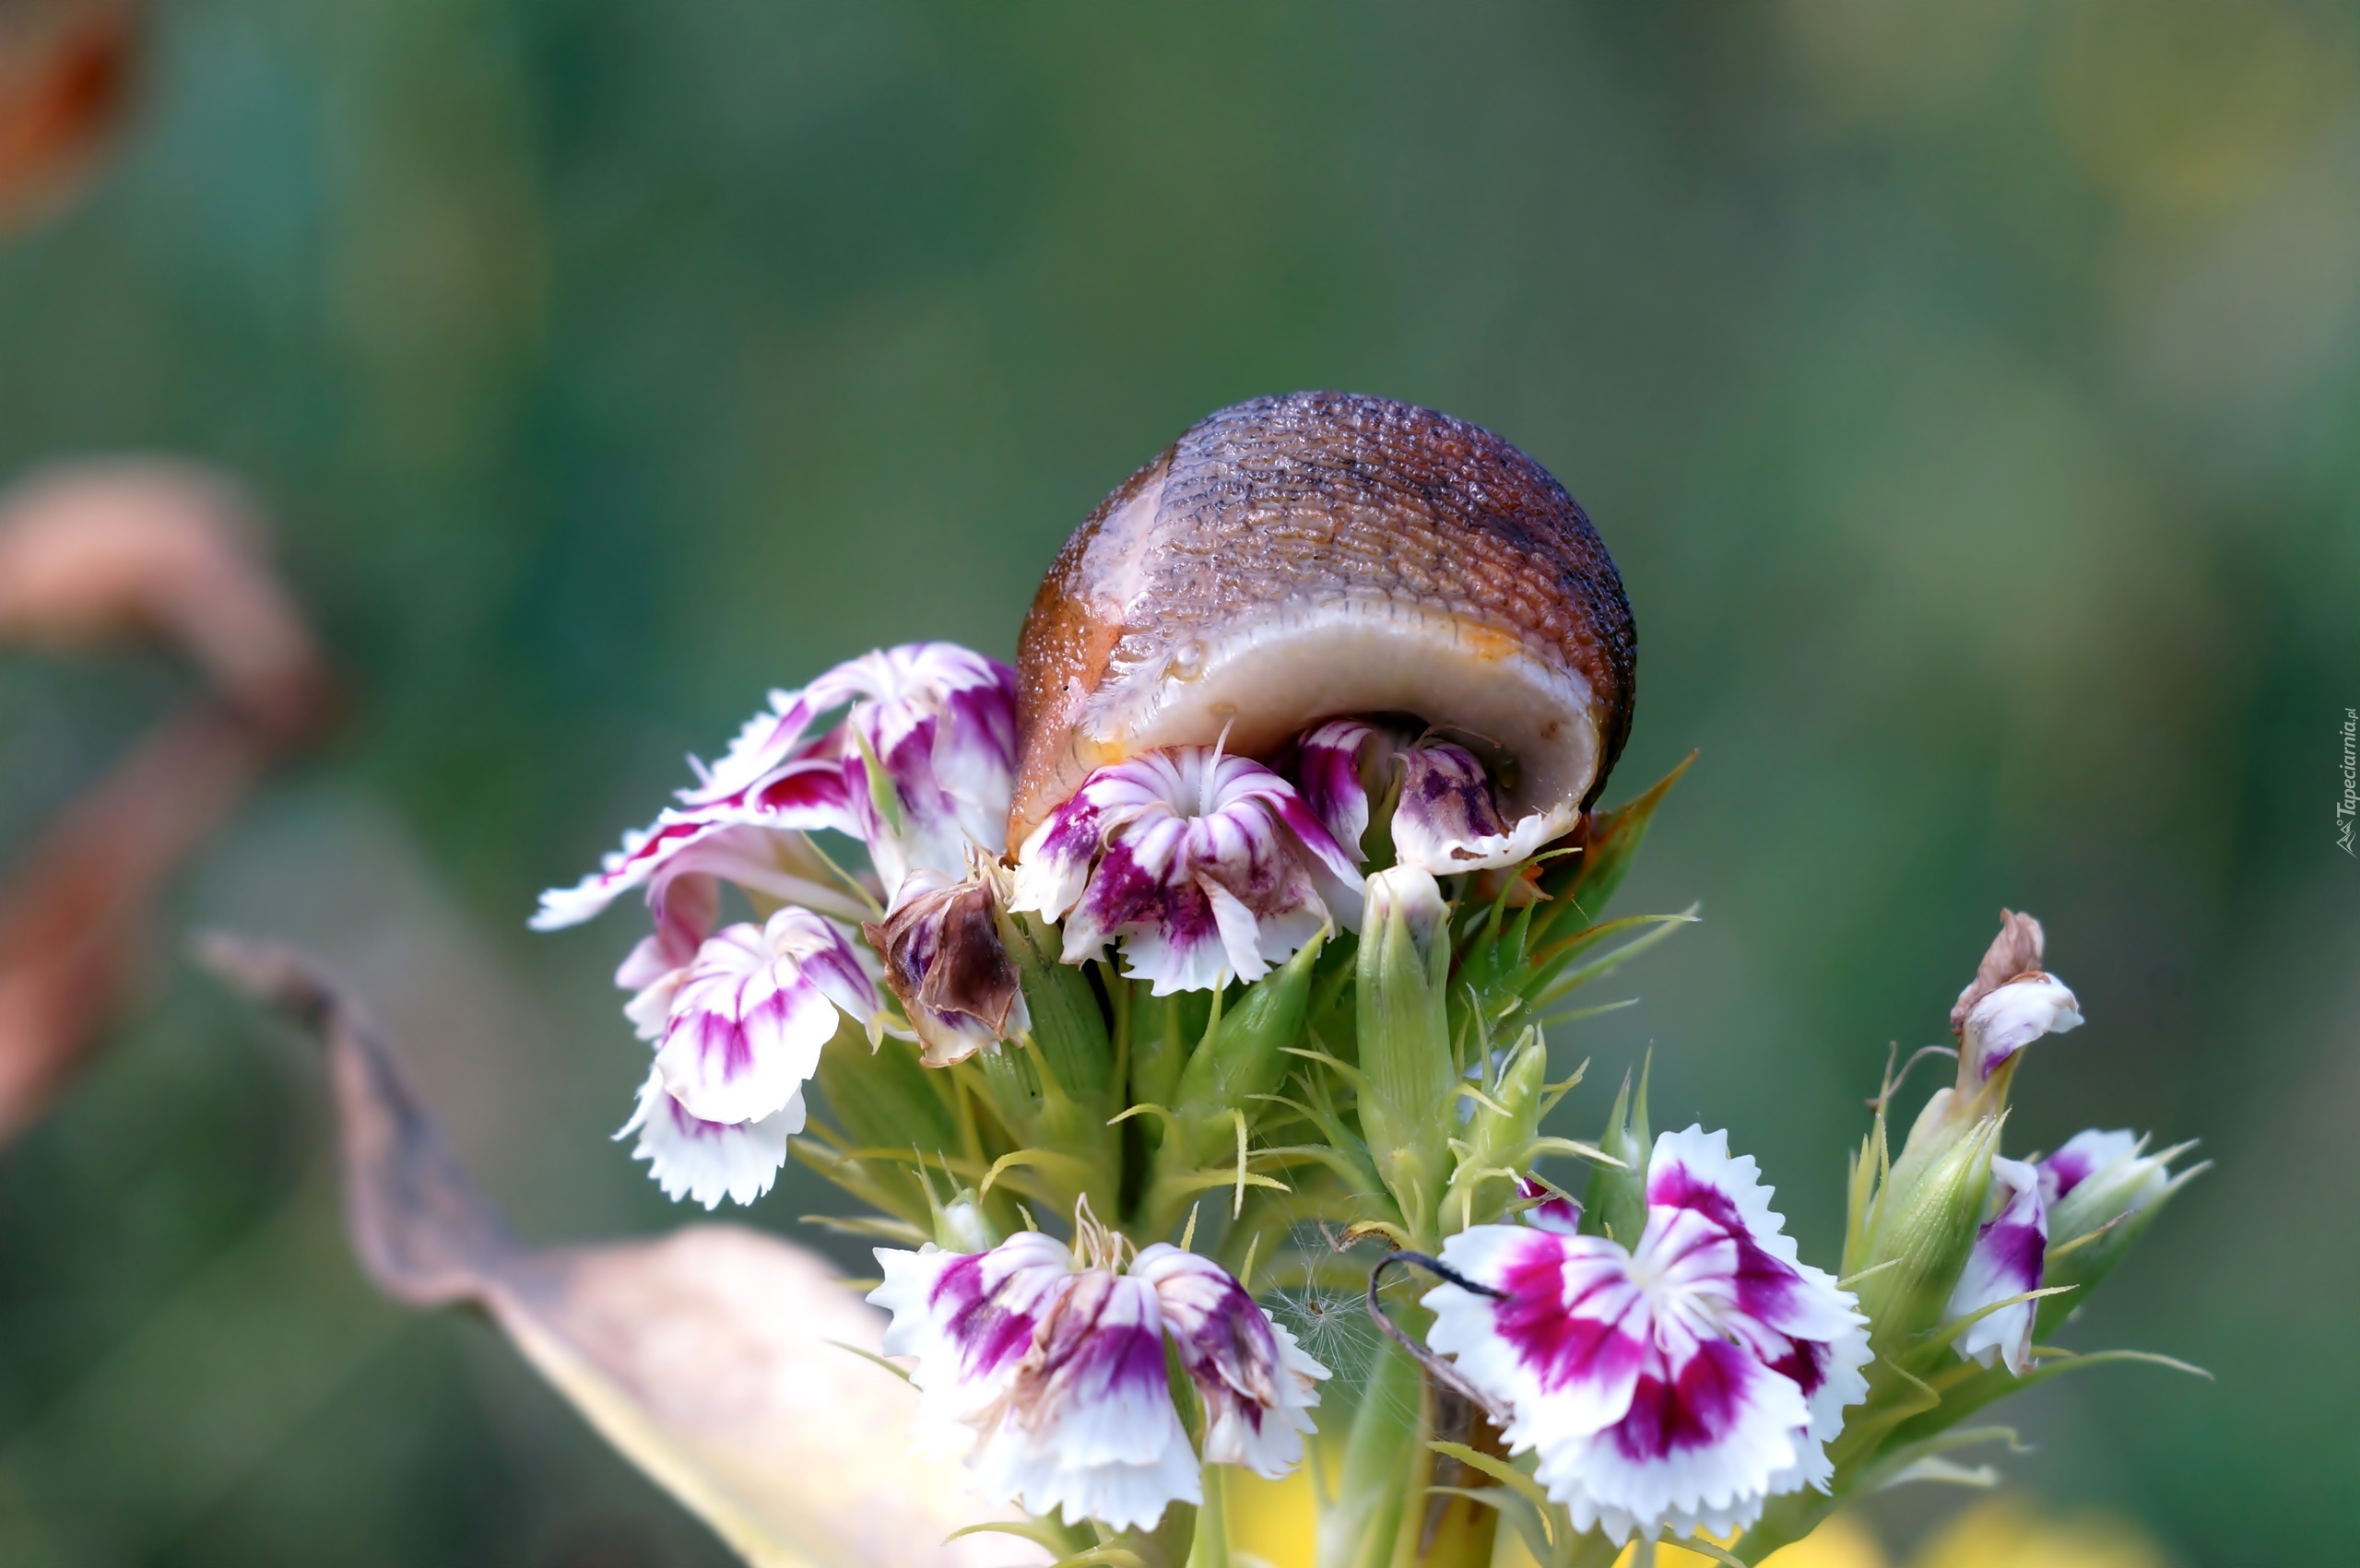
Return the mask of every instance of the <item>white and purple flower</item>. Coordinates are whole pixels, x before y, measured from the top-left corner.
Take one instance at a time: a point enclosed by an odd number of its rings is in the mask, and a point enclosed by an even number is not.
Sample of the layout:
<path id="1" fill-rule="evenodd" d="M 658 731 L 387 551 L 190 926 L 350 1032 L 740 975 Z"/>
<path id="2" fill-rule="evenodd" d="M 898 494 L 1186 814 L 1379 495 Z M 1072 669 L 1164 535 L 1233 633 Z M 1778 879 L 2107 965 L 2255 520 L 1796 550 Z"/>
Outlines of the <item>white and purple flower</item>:
<path id="1" fill-rule="evenodd" d="M 1160 1243 L 1140 1251 L 1128 1274 L 1153 1286 L 1164 1323 L 1205 1407 L 1204 1461 L 1239 1466 L 1272 1480 L 1287 1476 L 1304 1457 L 1303 1438 L 1316 1429 L 1308 1411 L 1319 1403 L 1316 1382 L 1328 1377 L 1328 1370 L 1301 1350 L 1292 1335 L 1256 1304 L 1238 1280 L 1209 1259 Z"/>
<path id="2" fill-rule="evenodd" d="M 1121 1243 L 1090 1222 L 1085 1210 L 1080 1227 L 1085 1257 L 1042 1233 L 1026 1232 L 983 1254 L 878 1249 L 885 1280 L 867 1299 L 891 1312 L 884 1352 L 915 1357 L 911 1381 L 920 1391 L 917 1438 L 931 1452 L 963 1453 L 979 1491 L 1041 1515 L 1061 1512 L 1068 1525 L 1092 1519 L 1115 1528 L 1152 1528 L 1172 1502 L 1201 1502 L 1200 1463 L 1172 1400 L 1164 1349 L 1168 1337 L 1204 1401 L 1208 1418 L 1202 1463 L 1243 1464 L 1267 1476 L 1282 1476 L 1300 1459 L 1317 1380 L 1328 1375 L 1217 1266 L 1160 1243 L 1139 1253 L 1127 1271 L 1116 1267 Z"/>
<path id="3" fill-rule="evenodd" d="M 772 692 L 771 711 L 749 722 L 722 759 L 679 798 L 691 812 L 762 811 L 764 793 L 813 769 L 830 770 L 841 787 L 848 831 L 865 843 L 889 896 L 910 871 L 922 867 L 954 877 L 964 873 L 970 845 L 997 853 L 1004 843 L 1016 756 L 1016 686 L 1012 668 L 955 644 L 930 642 L 879 650 L 840 665 L 801 690 Z M 840 706 L 847 709 L 842 725 L 812 740 L 806 737 L 816 720 Z"/>
<path id="4" fill-rule="evenodd" d="M 2025 1162 L 1995 1156 L 1991 1161 L 1991 1219 L 1984 1221 L 1945 1311 L 1952 1323 L 1983 1313 L 1961 1331 L 1953 1344 L 1961 1356 L 1990 1365 L 1997 1360 L 2020 1377 L 2031 1365 L 2037 1300 L 2020 1299 L 2041 1288 L 2047 1244 L 2047 1222 L 2041 1172 Z"/>
<path id="5" fill-rule="evenodd" d="M 854 949 L 837 927 L 805 909 L 781 908 L 764 925 L 735 924 L 702 942 L 686 964 L 654 977 L 626 1008 L 644 1035 L 656 1042 L 655 1068 L 669 1091 L 692 1116 L 732 1125 L 762 1119 L 800 1102 L 801 1090 L 844 1017 L 869 1031 L 881 1026 L 881 999 Z"/>
<path id="6" fill-rule="evenodd" d="M 667 1091 L 659 1069 L 653 1068 L 640 1089 L 635 1114 L 615 1136 L 618 1140 L 635 1133 L 639 1135 L 632 1157 L 649 1161 L 651 1174 L 667 1197 L 676 1201 L 687 1197 L 713 1210 L 726 1196 L 742 1206 L 751 1204 L 769 1191 L 785 1160 L 787 1138 L 804 1126 L 805 1108 L 799 1095 L 780 1111 L 760 1120 L 733 1124 L 705 1121 L 691 1114 Z"/>
<path id="7" fill-rule="evenodd" d="M 1457 1372 L 1512 1417 L 1504 1433 L 1513 1452 L 1538 1451 L 1537 1479 L 1569 1512 L 1575 1529 L 1601 1528 L 1615 1539 L 1737 1530 L 1755 1520 L 1766 1497 L 1828 1480 L 1824 1444 L 1841 1427 L 1841 1409 L 1866 1397 L 1867 1321 L 1829 1275 L 1800 1262 L 1750 1157 L 1730 1157 L 1724 1134 L 1693 1128 L 1658 1137 L 1647 1170 L 1647 1222 L 1635 1245 L 1526 1225 L 1479 1225 L 1448 1239 L 1444 1263 L 1497 1298 L 1446 1283 L 1424 1298 L 1436 1317 L 1427 1344 L 1455 1358 Z"/>
<path id="8" fill-rule="evenodd" d="M 948 643 L 883 649 L 837 666 L 798 692 L 776 691 L 714 767 L 695 763 L 701 781 L 576 887 L 545 891 L 531 925 L 548 931 L 590 920 L 625 892 L 643 889 L 655 927 L 618 969 L 617 983 L 632 995 L 624 1010 L 642 1037 L 658 1044 L 656 1066 L 629 1126 L 666 1191 L 712 1204 L 724 1193 L 746 1202 L 766 1189 L 784 1158 L 785 1134 L 802 1127 L 801 1089 L 844 1014 L 879 1037 L 885 1023 L 874 981 L 838 926 L 875 915 L 916 874 L 958 877 L 977 850 L 997 853 L 1011 791 L 1015 737 L 1015 676 L 1008 666 Z M 809 841 L 820 830 L 861 838 L 879 876 L 847 878 Z M 717 932 L 722 882 L 738 886 L 768 920 Z M 817 722 L 840 708 L 842 723 L 815 736 Z M 943 1014 L 913 1016 L 922 1032 Z"/>
<path id="9" fill-rule="evenodd" d="M 909 871 L 921 866 L 954 877 L 964 874 L 970 844 L 998 851 L 1012 786 L 1015 712 L 1014 674 L 1009 667 L 950 643 L 925 643 L 878 651 L 839 666 L 799 691 L 773 691 L 770 710 L 748 723 L 719 763 L 697 766 L 702 780 L 645 830 L 633 831 L 596 873 L 574 887 L 546 891 L 532 925 L 548 931 L 594 917 L 623 892 L 644 887 L 659 922 L 670 885 L 685 876 L 714 876 L 772 903 L 791 903 L 855 922 L 894 893 Z M 802 835 L 823 830 L 859 838 L 867 848 L 880 882 L 866 898 L 849 889 Z M 815 722 L 838 707 L 846 709 L 842 724 L 814 737 Z"/>
<path id="10" fill-rule="evenodd" d="M 1471 751 L 1444 739 L 1411 737 L 1357 718 L 1330 720 L 1305 734 L 1297 744 L 1295 764 L 1304 797 L 1335 839 L 1358 861 L 1370 819 L 1372 796 L 1380 793 L 1396 761 L 1400 769 L 1399 791 L 1389 828 L 1397 863 L 1441 875 L 1516 867 L 1574 828 L 1579 811 L 1568 804 L 1507 820 L 1484 767 Z"/>
<path id="11" fill-rule="evenodd" d="M 1094 772 L 1076 795 L 1051 813 L 1021 847 L 1010 908 L 1064 921 L 1064 962 L 1087 963 L 1119 938 L 1128 974 L 1151 981 L 1154 995 L 1218 987 L 1233 977 L 1251 982 L 1283 961 L 1329 924 L 1358 928 L 1363 881 L 1351 858 L 1285 780 L 1267 766 L 1209 747 L 1179 747 L 1148 752 Z"/>
<path id="12" fill-rule="evenodd" d="M 801 908 L 778 910 L 764 925 L 735 925 L 698 943 L 669 923 L 638 946 L 618 973 L 618 981 L 636 993 L 625 1008 L 640 1035 L 658 1047 L 633 1114 L 616 1138 L 640 1134 L 633 1158 L 645 1159 L 663 1190 L 676 1200 L 686 1195 L 711 1209 L 725 1195 L 745 1205 L 767 1193 L 785 1158 L 787 1138 L 806 1125 L 803 1086 L 817 1067 L 820 1053 L 846 1017 L 874 1033 L 882 1024 L 880 998 L 854 949 L 835 925 Z"/>

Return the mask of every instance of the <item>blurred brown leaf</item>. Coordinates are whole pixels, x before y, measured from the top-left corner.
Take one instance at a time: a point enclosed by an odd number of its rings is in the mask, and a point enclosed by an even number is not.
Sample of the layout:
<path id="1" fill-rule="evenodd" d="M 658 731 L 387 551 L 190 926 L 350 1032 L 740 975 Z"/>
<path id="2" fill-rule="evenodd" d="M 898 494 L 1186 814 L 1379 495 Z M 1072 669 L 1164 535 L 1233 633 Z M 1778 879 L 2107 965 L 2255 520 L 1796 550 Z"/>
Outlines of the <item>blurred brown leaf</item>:
<path id="1" fill-rule="evenodd" d="M 0 891 L 0 1145 L 24 1128 L 48 1102 L 112 1016 L 145 953 L 147 920 L 156 893 L 175 867 L 218 826 L 273 756 L 320 729 L 332 707 L 330 680 L 308 629 L 264 560 L 259 515 L 236 485 L 195 466 L 148 460 L 76 465 L 45 472 L 0 498 L 0 643 L 77 648 L 144 638 L 181 650 L 206 670 L 215 689 L 162 724 L 43 832 Z"/>
<path id="2" fill-rule="evenodd" d="M 327 706 L 328 678 L 312 635 L 267 562 L 260 509 L 241 485 L 209 468 L 163 458 L 78 462 L 37 472 L 0 498 L 0 643 L 75 649 L 143 640 L 160 642 L 197 662 L 229 701 L 266 729 L 298 737 L 319 723 Z"/>
<path id="3" fill-rule="evenodd" d="M 770 1568 L 973 1568 L 1040 1559 L 1038 1549 L 1007 1538 L 945 1539 L 961 1526 L 1005 1515 L 973 1497 L 956 1463 L 915 1456 L 906 1444 L 914 1392 L 859 1353 L 877 1354 L 884 1323 L 819 1257 L 777 1238 L 733 1225 L 696 1224 L 658 1239 L 538 1250 L 519 1243 L 407 1089 L 385 1046 L 353 1005 L 291 949 L 218 936 L 202 940 L 202 960 L 231 984 L 283 1010 L 324 1043 L 339 1114 L 348 1231 L 355 1253 L 382 1291 L 411 1304 L 478 1306 L 606 1438 L 750 1562 Z"/>
<path id="4" fill-rule="evenodd" d="M 46 215 L 78 184 L 120 124 L 129 104 L 138 15 L 130 0 L 0 0 L 0 234 Z"/>

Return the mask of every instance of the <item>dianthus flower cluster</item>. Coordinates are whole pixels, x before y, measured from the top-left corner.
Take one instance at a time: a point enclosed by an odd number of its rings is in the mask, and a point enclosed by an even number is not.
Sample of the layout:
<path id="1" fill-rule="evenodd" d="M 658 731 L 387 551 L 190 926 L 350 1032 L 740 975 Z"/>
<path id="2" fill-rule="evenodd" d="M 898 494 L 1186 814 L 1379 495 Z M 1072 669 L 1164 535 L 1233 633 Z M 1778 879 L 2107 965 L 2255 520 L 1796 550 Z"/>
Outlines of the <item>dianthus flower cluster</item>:
<path id="1" fill-rule="evenodd" d="M 1644 1091 L 1624 1091 L 1595 1145 L 1544 1133 L 1541 1120 L 1579 1075 L 1552 1083 L 1543 1025 L 1571 990 L 1669 931 L 1680 917 L 1599 918 L 1664 789 L 1615 811 L 1518 810 L 1474 742 L 1375 714 L 1325 719 L 1257 758 L 1213 744 L 1152 748 L 1097 768 L 1011 846 L 1006 835 L 1019 762 L 1014 672 L 966 649 L 930 643 L 874 653 L 772 699 L 726 751 L 581 885 L 546 894 L 537 925 L 568 925 L 637 890 L 651 925 L 616 975 L 652 1061 L 624 1132 L 667 1193 L 711 1206 L 761 1197 L 793 1151 L 872 1208 L 886 1344 L 919 1390 L 916 1449 L 962 1455 L 980 1500 L 1018 1506 L 1055 1527 L 1161 1542 L 1211 1503 L 1221 1467 L 1281 1477 L 1328 1439 L 1376 1455 L 1387 1501 L 1338 1496 L 1340 1534 L 1426 1531 L 1450 1507 L 1508 1519 L 1554 1568 L 1635 1538 L 1793 1539 L 1831 1505 L 1939 1452 L 1955 1415 L 2070 1364 L 2045 1338 L 2187 1175 L 2130 1133 L 2091 1130 L 2036 1160 L 1999 1152 L 2009 1088 L 2029 1043 L 2083 1022 L 2072 991 L 2044 969 L 2038 923 L 2013 914 L 1953 1014 L 1958 1079 L 1927 1103 L 1897 1159 L 1885 1149 L 1882 1111 L 1858 1161 L 1841 1269 L 1804 1262 L 1753 1161 L 1700 1126 L 1649 1138 Z M 1255 1295 L 1359 1278 L 1387 1340 L 1362 1387 L 1322 1404 L 1323 1366 Z M 1370 1259 L 1429 1271 L 1422 1296 L 1368 1284 Z M 1542 1168 L 1567 1160 L 1587 1166 L 1573 1188 Z"/>

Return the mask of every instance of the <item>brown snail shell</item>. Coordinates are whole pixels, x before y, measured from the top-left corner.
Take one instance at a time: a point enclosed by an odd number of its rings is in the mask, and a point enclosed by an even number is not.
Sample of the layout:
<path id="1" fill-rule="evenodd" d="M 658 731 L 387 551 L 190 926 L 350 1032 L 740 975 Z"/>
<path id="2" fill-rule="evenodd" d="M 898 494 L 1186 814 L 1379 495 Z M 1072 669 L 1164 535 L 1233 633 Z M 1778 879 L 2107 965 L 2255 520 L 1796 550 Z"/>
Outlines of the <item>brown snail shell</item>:
<path id="1" fill-rule="evenodd" d="M 1320 719 L 1344 714 L 1408 713 L 1486 752 L 1516 813 L 1586 806 L 1600 788 L 1629 732 L 1637 642 L 1616 567 L 1580 506 L 1543 468 L 1498 436 L 1437 412 L 1373 396 L 1314 391 L 1254 400 L 1210 415 L 1106 498 L 1068 540 L 1039 589 L 1020 637 L 1020 762 L 1009 837 L 1012 849 L 1096 768 L 1154 747 L 1217 741 L 1244 755 L 1267 755 Z"/>

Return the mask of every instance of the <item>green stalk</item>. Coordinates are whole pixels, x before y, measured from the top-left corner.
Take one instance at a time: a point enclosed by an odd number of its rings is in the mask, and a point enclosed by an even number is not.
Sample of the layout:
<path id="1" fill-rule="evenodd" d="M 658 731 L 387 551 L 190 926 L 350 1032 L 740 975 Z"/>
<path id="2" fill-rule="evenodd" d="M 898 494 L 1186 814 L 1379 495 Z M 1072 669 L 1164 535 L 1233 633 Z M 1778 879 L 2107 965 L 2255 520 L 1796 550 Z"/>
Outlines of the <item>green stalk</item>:
<path id="1" fill-rule="evenodd" d="M 1231 1568 L 1230 1545 L 1225 1517 L 1225 1482 L 1223 1478 L 1228 1467 L 1216 1464 L 1203 1466 L 1201 1485 L 1203 1501 L 1198 1509 L 1186 1568 Z"/>
<path id="2" fill-rule="evenodd" d="M 1386 1568 L 1393 1562 L 1411 1462 L 1424 1447 L 1424 1391 L 1422 1369 L 1399 1348 L 1386 1344 L 1373 1366 L 1348 1438 L 1337 1497 L 1318 1523 L 1316 1568 Z"/>

